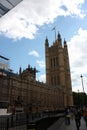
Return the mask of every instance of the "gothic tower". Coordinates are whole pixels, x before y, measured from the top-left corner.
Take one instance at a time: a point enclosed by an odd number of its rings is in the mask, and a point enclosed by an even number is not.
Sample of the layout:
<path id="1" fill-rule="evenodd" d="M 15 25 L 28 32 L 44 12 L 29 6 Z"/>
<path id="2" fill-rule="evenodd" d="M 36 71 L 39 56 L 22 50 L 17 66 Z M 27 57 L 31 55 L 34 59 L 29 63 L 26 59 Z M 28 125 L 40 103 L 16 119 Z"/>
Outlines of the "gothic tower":
<path id="1" fill-rule="evenodd" d="M 46 84 L 51 87 L 56 87 L 61 88 L 62 93 L 63 101 L 65 107 L 68 106 L 69 106 L 73 105 L 72 92 L 71 82 L 70 71 L 69 61 L 68 52 L 67 44 L 65 40 L 64 39 L 64 43 L 62 46 L 62 41 L 60 33 L 58 33 L 57 39 L 55 41 L 52 46 L 49 47 L 49 43 L 47 38 L 46 36 L 45 45 L 45 49 L 46 65 Z"/>

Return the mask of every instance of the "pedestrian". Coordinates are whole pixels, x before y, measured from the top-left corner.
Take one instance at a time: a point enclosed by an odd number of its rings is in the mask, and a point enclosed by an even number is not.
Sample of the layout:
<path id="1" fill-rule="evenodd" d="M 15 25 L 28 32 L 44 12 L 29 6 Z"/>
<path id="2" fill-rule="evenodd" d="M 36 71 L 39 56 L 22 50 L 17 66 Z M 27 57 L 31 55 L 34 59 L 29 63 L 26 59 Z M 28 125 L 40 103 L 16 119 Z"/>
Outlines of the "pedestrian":
<path id="1" fill-rule="evenodd" d="M 70 125 L 70 110 L 71 109 L 67 108 L 65 110 L 65 123 L 66 125 Z"/>
<path id="2" fill-rule="evenodd" d="M 75 112 L 75 119 L 77 130 L 79 130 L 79 129 L 81 125 L 81 113 L 79 109 L 77 108 Z"/>
<path id="3" fill-rule="evenodd" d="M 74 108 L 72 106 L 71 111 L 71 118 L 73 121 L 74 117 Z"/>
<path id="4" fill-rule="evenodd" d="M 83 117 L 85 121 L 86 125 L 87 128 L 87 108 L 85 108 L 85 110 L 83 112 Z"/>

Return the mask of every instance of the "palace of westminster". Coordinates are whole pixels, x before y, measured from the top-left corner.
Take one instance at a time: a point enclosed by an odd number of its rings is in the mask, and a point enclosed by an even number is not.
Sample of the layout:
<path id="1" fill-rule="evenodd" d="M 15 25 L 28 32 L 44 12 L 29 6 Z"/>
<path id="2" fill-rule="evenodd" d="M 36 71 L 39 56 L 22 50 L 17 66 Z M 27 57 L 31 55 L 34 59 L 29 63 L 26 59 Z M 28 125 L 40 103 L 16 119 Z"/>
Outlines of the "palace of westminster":
<path id="1" fill-rule="evenodd" d="M 42 83 L 42 82 L 36 80 L 36 75 L 37 71 L 36 68 L 32 68 L 29 64 L 28 66 L 23 72 L 21 68 L 19 68 L 19 73 L 14 73 L 11 71 L 7 69 L 1 67 L 0 70 L 0 103 L 2 103 L 2 107 L 3 107 L 3 103 L 7 103 L 7 111 L 10 112 L 14 112 L 18 110 L 22 110 L 25 112 L 37 112 L 50 111 L 54 111 L 62 109 L 67 107 L 68 106 L 72 106 L 73 104 L 72 88 L 71 81 L 70 68 L 69 63 L 68 48 L 65 39 L 62 45 L 62 41 L 60 33 L 58 33 L 58 35 L 55 41 L 51 46 L 49 46 L 49 42 L 47 37 L 46 36 L 45 43 L 45 50 L 46 70 L 46 83 Z M 6 60 L 8 59 L 0 55 L 0 58 L 4 58 Z"/>

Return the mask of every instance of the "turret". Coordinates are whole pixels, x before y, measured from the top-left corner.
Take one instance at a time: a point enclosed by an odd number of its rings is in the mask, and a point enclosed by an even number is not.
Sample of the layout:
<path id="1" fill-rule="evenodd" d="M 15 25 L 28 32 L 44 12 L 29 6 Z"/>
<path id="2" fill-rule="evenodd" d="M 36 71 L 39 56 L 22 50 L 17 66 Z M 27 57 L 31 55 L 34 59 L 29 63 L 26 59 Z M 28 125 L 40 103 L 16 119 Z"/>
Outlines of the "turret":
<path id="1" fill-rule="evenodd" d="M 49 47 L 49 45 L 48 38 L 46 36 L 45 43 L 45 47 Z"/>
<path id="2" fill-rule="evenodd" d="M 19 75 L 23 74 L 22 73 L 22 68 L 20 66 L 19 71 Z"/>
<path id="3" fill-rule="evenodd" d="M 57 41 L 58 39 L 58 47 L 62 47 L 62 42 L 60 33 L 58 31 Z"/>
<path id="4" fill-rule="evenodd" d="M 67 51 L 67 44 L 65 38 L 64 41 L 64 47 Z"/>

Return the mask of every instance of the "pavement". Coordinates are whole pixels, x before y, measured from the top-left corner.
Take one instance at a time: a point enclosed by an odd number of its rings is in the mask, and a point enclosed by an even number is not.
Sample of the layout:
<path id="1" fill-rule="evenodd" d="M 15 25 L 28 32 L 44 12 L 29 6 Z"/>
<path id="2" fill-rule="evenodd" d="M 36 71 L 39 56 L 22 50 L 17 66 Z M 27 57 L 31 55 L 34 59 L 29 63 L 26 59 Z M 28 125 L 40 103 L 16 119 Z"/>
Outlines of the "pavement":
<path id="1" fill-rule="evenodd" d="M 59 121 L 56 122 L 49 128 L 46 130 L 77 130 L 74 118 L 73 121 L 71 118 L 70 122 L 70 125 L 65 125 L 65 121 L 61 119 L 60 124 Z M 81 123 L 80 130 L 87 130 L 87 128 L 84 120 L 82 116 L 81 121 Z"/>

